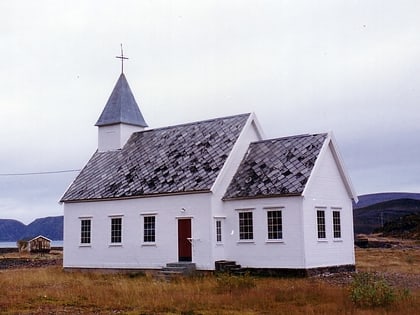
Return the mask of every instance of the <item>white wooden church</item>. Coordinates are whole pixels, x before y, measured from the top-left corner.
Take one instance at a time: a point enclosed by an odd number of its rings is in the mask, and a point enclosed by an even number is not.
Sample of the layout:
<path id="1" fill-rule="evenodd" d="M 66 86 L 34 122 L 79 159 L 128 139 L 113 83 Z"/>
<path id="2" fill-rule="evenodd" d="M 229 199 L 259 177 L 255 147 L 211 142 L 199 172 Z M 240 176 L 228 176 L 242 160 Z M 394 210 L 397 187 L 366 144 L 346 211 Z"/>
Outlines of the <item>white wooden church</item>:
<path id="1" fill-rule="evenodd" d="M 60 200 L 64 205 L 64 269 L 159 269 L 171 262 L 193 262 L 198 270 L 214 270 L 216 261 L 230 260 L 250 269 L 284 271 L 308 271 L 320 269 L 355 269 L 353 229 L 352 200 L 358 200 L 342 162 L 332 133 L 297 135 L 265 140 L 255 114 L 242 114 L 156 129 L 148 128 L 125 77 L 122 72 L 105 107 L 96 124 L 98 128 L 98 148 Z"/>

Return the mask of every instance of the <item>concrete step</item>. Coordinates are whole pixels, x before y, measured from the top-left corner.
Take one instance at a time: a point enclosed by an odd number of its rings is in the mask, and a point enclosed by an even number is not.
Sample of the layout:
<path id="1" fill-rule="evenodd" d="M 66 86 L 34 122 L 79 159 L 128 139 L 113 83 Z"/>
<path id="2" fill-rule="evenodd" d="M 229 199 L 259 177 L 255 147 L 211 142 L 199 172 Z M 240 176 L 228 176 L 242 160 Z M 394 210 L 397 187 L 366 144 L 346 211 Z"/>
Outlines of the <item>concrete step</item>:
<path id="1" fill-rule="evenodd" d="M 195 272 L 196 268 L 196 267 L 195 263 L 185 262 L 176 262 L 174 263 L 167 263 L 165 268 L 164 266 L 159 272 L 158 271 L 157 278 L 168 280 L 173 277 L 185 276 L 189 276 L 193 274 Z"/>

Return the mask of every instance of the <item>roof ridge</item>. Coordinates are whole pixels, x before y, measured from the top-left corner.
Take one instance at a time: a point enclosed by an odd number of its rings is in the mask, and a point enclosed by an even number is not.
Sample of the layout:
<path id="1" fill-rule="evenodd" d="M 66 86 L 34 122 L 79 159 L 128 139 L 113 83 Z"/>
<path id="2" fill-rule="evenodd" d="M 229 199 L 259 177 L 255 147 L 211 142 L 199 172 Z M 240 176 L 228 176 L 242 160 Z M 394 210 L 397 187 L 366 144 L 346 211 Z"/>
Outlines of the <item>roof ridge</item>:
<path id="1" fill-rule="evenodd" d="M 161 127 L 144 130 L 138 131 L 134 133 L 145 133 L 149 132 L 162 130 L 180 127 L 198 124 L 204 123 L 208 123 L 213 122 L 219 120 L 230 119 L 245 116 L 249 116 L 252 114 L 250 113 L 245 113 L 241 114 L 233 115 L 222 117 L 218 117 L 210 119 L 196 121 L 184 123 Z"/>
<path id="2" fill-rule="evenodd" d="M 281 137 L 275 138 L 266 139 L 252 142 L 253 143 L 260 143 L 276 141 L 289 139 L 300 138 L 306 137 L 313 136 L 327 135 L 329 133 L 325 132 L 321 132 L 323 133 L 313 133 L 294 135 Z"/>

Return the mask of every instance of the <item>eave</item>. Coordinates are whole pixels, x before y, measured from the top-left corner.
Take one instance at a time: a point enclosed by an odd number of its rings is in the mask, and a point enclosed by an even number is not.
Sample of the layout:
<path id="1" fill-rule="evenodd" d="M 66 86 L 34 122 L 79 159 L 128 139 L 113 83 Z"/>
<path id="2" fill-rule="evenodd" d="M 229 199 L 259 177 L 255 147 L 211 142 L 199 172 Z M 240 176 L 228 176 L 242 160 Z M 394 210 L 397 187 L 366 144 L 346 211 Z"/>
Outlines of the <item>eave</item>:
<path id="1" fill-rule="evenodd" d="M 293 197 L 298 197 L 303 195 L 300 193 L 290 193 L 288 194 L 275 194 L 265 195 L 247 196 L 240 197 L 226 198 L 222 198 L 222 201 L 229 201 L 240 200 L 259 199 L 274 198 Z"/>
<path id="2" fill-rule="evenodd" d="M 171 192 L 160 193 L 150 194 L 141 195 L 129 196 L 118 197 L 96 198 L 82 199 L 64 200 L 60 200 L 60 203 L 74 203 L 89 202 L 112 201 L 123 200 L 138 199 L 151 198 L 158 197 L 175 196 L 186 195 L 199 194 L 212 193 L 211 190 L 198 190 L 197 191 L 193 191 Z"/>

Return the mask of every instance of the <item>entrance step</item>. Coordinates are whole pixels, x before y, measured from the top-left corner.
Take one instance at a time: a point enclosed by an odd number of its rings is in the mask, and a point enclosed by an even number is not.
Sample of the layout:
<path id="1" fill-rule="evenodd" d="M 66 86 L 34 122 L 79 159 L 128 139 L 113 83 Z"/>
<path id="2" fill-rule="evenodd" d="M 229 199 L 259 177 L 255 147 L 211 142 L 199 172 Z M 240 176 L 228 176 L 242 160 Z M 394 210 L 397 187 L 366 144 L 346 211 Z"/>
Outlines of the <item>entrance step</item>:
<path id="1" fill-rule="evenodd" d="M 226 273 L 236 275 L 243 275 L 245 274 L 245 270 L 240 266 L 242 265 L 237 264 L 236 261 L 222 260 L 220 260 L 215 262 L 215 268 L 216 272 Z"/>
<path id="2" fill-rule="evenodd" d="M 187 262 L 175 262 L 173 263 L 167 263 L 166 266 L 161 269 L 157 274 L 158 278 L 169 280 L 170 278 L 182 276 L 190 276 L 194 274 L 196 270 L 196 266 L 195 263 Z"/>

